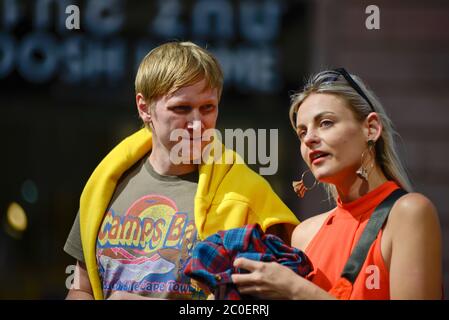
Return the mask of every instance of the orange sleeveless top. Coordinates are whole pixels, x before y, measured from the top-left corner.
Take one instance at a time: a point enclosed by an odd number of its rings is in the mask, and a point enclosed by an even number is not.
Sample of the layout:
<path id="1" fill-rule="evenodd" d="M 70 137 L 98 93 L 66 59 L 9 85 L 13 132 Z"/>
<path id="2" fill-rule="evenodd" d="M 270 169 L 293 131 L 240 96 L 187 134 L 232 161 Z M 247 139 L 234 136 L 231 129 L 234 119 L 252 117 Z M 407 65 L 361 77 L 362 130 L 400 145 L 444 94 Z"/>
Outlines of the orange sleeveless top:
<path id="1" fill-rule="evenodd" d="M 400 187 L 394 182 L 388 181 L 355 201 L 348 203 L 343 203 L 338 199 L 337 206 L 329 215 L 318 232 L 308 245 L 305 251 L 312 262 L 316 270 L 307 278 L 323 289 L 340 299 L 390 299 L 389 280 L 389 273 L 381 253 L 381 245 L 382 229 L 378 235 L 368 253 L 361 270 L 351 289 L 346 290 L 350 283 L 340 277 L 342 271 L 361 235 L 370 217 L 377 205 L 393 191 Z"/>

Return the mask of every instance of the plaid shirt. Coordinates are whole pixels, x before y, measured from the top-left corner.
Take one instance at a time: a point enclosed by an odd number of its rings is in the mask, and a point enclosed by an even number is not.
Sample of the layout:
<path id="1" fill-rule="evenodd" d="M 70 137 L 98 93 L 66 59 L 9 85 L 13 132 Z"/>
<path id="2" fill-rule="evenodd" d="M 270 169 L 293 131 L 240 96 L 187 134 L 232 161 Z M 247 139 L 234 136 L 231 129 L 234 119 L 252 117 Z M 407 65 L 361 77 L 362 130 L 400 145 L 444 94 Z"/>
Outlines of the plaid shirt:
<path id="1" fill-rule="evenodd" d="M 298 249 L 288 246 L 278 237 L 271 234 L 264 234 L 262 230 L 258 224 L 252 224 L 244 227 L 218 232 L 210 236 L 202 242 L 198 242 L 195 247 L 191 256 L 187 262 L 184 272 L 187 276 L 201 282 L 209 287 L 210 291 L 214 293 L 216 299 L 237 300 L 250 297 L 246 296 L 242 297 L 233 283 L 231 277 L 232 273 L 247 273 L 246 271 L 233 267 L 233 261 L 238 258 L 242 257 L 258 261 L 271 262 L 276 262 L 289 268 L 299 275 L 304 277 L 312 271 L 313 267 L 306 255 Z"/>

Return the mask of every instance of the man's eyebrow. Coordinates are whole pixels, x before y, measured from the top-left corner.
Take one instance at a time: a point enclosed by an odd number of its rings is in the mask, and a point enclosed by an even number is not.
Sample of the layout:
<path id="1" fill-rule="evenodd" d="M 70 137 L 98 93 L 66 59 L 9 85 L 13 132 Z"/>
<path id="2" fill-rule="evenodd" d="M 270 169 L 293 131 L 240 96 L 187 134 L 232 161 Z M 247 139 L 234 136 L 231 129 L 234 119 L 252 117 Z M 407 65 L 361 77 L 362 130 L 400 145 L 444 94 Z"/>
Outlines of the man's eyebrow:
<path id="1" fill-rule="evenodd" d="M 331 111 L 324 111 L 320 113 L 318 113 L 318 114 L 314 116 L 314 121 L 316 121 L 316 120 L 321 118 L 326 115 L 330 114 L 331 115 L 335 115 L 337 114 Z M 302 128 L 300 129 L 305 128 L 305 125 L 300 123 L 296 128 L 298 128 L 296 129 Z"/>
<path id="2" fill-rule="evenodd" d="M 170 109 L 178 107 L 188 107 L 192 108 L 191 104 L 187 102 L 180 102 L 182 101 L 178 102 L 168 105 L 167 108 Z"/>

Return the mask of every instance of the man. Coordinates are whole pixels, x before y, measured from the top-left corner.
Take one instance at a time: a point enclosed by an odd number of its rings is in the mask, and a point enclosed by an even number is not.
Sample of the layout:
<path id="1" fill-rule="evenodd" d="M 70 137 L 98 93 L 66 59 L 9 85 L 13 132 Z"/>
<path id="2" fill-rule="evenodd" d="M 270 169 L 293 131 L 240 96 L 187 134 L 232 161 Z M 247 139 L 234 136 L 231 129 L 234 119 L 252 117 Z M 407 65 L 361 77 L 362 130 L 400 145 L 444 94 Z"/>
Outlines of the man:
<path id="1" fill-rule="evenodd" d="M 136 102 L 139 114 L 145 125 L 143 129 L 127 138 L 111 151 L 95 170 L 84 188 L 80 201 L 80 209 L 64 248 L 66 252 L 77 259 L 74 285 L 69 292 L 67 299 L 116 299 L 139 298 L 206 299 L 204 292 L 192 283 L 183 273 L 183 268 L 196 242 L 220 230 L 239 227 L 251 223 L 259 223 L 265 232 L 281 224 L 292 226 L 298 223 L 297 219 L 275 194 L 265 180 L 239 161 L 238 155 L 226 148 L 222 154 L 215 154 L 212 161 L 200 161 L 212 137 L 204 137 L 208 131 L 215 128 L 223 82 L 222 71 L 216 59 L 207 51 L 190 42 L 172 42 L 160 46 L 151 51 L 142 61 L 136 77 Z M 186 133 L 173 140 L 172 133 L 179 130 Z M 226 158 L 232 161 L 215 161 Z"/>

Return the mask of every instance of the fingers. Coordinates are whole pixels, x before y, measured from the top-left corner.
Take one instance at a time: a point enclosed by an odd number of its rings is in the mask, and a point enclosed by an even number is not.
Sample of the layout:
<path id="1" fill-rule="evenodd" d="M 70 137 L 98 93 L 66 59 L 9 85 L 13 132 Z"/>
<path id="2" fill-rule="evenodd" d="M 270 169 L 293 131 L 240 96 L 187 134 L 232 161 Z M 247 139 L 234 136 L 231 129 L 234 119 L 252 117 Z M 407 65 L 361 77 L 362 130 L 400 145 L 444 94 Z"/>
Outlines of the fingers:
<path id="1" fill-rule="evenodd" d="M 253 274 L 232 274 L 231 276 L 233 283 L 240 287 L 241 286 L 248 286 L 258 282 L 254 279 L 254 278 Z"/>
<path id="2" fill-rule="evenodd" d="M 258 269 L 263 263 L 263 262 L 251 260 L 246 258 L 238 258 L 233 262 L 234 267 L 244 269 L 249 271 L 252 272 Z"/>
<path id="3" fill-rule="evenodd" d="M 267 281 L 267 279 L 272 278 L 274 272 L 278 271 L 277 266 L 281 266 L 276 263 L 270 262 L 255 261 L 245 258 L 238 258 L 233 262 L 234 267 L 246 270 L 251 273 L 239 274 L 234 274 L 231 276 L 234 283 L 238 285 L 246 285 L 248 286 L 256 284 L 261 284 Z"/>
<path id="4" fill-rule="evenodd" d="M 261 291 L 261 286 L 260 281 L 258 281 L 253 273 L 249 274 L 234 274 L 231 276 L 234 283 L 237 287 L 240 294 L 247 295 L 259 296 L 262 292 Z"/>
<path id="5" fill-rule="evenodd" d="M 250 286 L 261 281 L 260 270 L 263 269 L 264 262 L 256 261 L 244 258 L 239 258 L 234 261 L 234 267 L 239 268 L 249 271 L 251 273 L 243 274 L 234 274 L 231 276 L 234 283 L 239 286 Z"/>
<path id="6" fill-rule="evenodd" d="M 257 288 L 259 287 L 253 286 L 238 286 L 239 293 L 243 295 L 256 295 L 260 294 L 260 289 Z"/>

